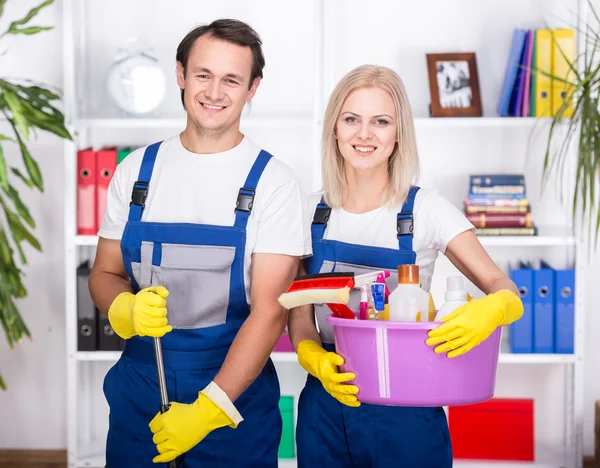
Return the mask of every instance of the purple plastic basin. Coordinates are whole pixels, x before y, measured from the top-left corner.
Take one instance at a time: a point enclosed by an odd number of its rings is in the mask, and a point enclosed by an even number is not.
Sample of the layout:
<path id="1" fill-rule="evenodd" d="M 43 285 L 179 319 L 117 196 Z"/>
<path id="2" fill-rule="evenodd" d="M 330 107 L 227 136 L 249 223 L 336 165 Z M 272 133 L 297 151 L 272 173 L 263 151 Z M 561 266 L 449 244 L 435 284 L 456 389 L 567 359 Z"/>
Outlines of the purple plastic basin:
<path id="1" fill-rule="evenodd" d="M 471 404 L 488 400 L 494 395 L 495 384 L 501 334 L 500 326 L 486 340 L 465 354 L 454 358 L 448 358 L 446 354 L 436 354 L 433 347 L 425 344 L 428 331 L 439 326 L 441 322 L 414 323 L 365 320 L 351 320 L 329 316 L 325 319 L 334 329 L 336 350 L 345 360 L 342 371 L 355 373 L 356 377 L 352 382 L 359 387 L 358 400 L 365 403 L 398 406 L 439 406 Z"/>

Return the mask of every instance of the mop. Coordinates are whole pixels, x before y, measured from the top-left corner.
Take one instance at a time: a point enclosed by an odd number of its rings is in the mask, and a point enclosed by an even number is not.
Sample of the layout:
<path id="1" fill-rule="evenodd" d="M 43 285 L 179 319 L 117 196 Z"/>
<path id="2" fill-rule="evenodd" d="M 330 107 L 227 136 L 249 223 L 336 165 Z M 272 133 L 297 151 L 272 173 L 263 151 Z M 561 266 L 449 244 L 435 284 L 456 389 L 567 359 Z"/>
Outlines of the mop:
<path id="1" fill-rule="evenodd" d="M 153 338 L 155 357 L 157 370 L 160 395 L 160 410 L 161 414 L 165 413 L 170 407 L 166 382 L 166 378 L 164 365 L 164 361 L 162 352 L 161 339 L 157 337 Z M 183 454 L 176 459 L 168 462 L 168 468 L 178 468 L 183 462 L 184 456 Z"/>

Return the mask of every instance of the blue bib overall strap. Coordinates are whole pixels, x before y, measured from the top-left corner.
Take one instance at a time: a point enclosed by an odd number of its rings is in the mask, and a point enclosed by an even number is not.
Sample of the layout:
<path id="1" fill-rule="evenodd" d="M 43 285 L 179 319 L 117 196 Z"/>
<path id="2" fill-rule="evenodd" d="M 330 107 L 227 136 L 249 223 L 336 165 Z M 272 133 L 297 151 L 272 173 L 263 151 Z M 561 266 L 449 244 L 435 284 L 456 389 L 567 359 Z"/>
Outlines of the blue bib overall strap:
<path id="1" fill-rule="evenodd" d="M 158 150 L 162 142 L 162 141 L 150 145 L 146 148 L 140 168 L 137 181 L 134 184 L 132 191 L 128 221 L 140 221 L 145 207 L 145 202 L 147 198 L 149 184 L 158 152 Z"/>
<path id="2" fill-rule="evenodd" d="M 399 243 L 399 250 L 412 251 L 412 244 L 414 224 L 413 216 L 414 200 L 419 187 L 414 186 L 409 189 L 408 195 L 400 211 L 397 215 L 397 235 Z M 324 233 L 331 214 L 331 209 L 327 204 L 323 196 L 318 204 L 316 208 L 311 227 L 311 233 L 313 241 L 319 241 L 323 239 Z"/>
<path id="3" fill-rule="evenodd" d="M 356 409 L 341 404 L 327 393 L 317 379 L 308 374 L 307 383 L 300 396 L 297 431 L 298 468 L 311 468 L 315 466 L 326 466 L 330 468 L 348 468 L 352 467 L 371 468 L 387 466 L 402 468 L 450 468 L 452 464 L 452 454 L 446 418 L 442 409 L 430 408 L 397 407 L 363 404 Z M 416 262 L 416 254 L 413 250 L 413 214 L 414 200 L 419 187 L 412 187 L 397 217 L 398 250 L 351 244 L 323 238 L 331 210 L 322 199 L 317 208 L 312 225 L 313 245 L 313 256 L 308 258 L 306 262 L 308 273 L 352 271 L 357 274 L 380 269 L 390 270 L 388 285 L 392 291 L 397 285 L 397 265 Z M 333 331 L 323 318 L 331 313 L 325 305 L 315 304 L 315 310 L 323 346 L 326 350 L 335 352 Z M 358 310 L 359 294 L 352 290 L 349 305 L 352 310 Z"/>
<path id="4" fill-rule="evenodd" d="M 253 206 L 256 187 L 263 172 L 272 155 L 263 150 L 259 154 L 247 177 L 243 187 L 239 191 L 235 209 L 236 215 L 234 226 L 236 228 L 245 230 L 246 228 L 248 219 Z"/>
<path id="5" fill-rule="evenodd" d="M 161 339 L 170 401 L 192 403 L 204 387 L 213 380 L 220 368 L 238 331 L 250 313 L 244 281 L 244 264 L 247 222 L 252 209 L 256 187 L 271 155 L 262 150 L 258 156 L 237 196 L 234 226 L 142 221 L 160 142 L 147 146 L 142 160 L 138 177 L 133 187 L 128 220 L 121 241 L 123 261 L 135 291 L 151 285 L 164 285 L 170 293 L 167 299 L 168 320 L 174 329 Z M 110 424 L 106 449 L 107 468 L 121 468 L 137 466 L 152 466 L 166 468 L 166 464 L 153 464 L 152 459 L 157 453 L 147 426 L 159 409 L 160 402 L 152 338 L 135 336 L 127 340 L 122 356 L 105 378 L 104 391 L 110 410 Z M 269 360 L 259 376 L 234 404 L 245 419 L 237 429 L 223 428 L 212 432 L 199 444 L 186 454 L 183 468 L 199 466 L 221 468 L 235 466 L 276 467 L 278 446 L 281 433 L 281 417 L 278 407 L 280 392 L 274 364 Z"/>

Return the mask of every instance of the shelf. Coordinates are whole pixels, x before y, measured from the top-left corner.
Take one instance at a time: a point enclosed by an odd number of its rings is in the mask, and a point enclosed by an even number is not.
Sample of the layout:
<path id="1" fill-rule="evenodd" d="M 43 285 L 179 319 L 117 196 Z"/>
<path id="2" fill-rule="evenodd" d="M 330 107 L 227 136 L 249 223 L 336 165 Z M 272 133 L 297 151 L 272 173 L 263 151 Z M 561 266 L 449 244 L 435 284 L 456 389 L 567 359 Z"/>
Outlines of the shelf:
<path id="1" fill-rule="evenodd" d="M 536 126 L 545 126 L 552 121 L 548 118 L 518 117 L 508 117 L 504 118 L 500 117 L 439 117 L 435 118 L 425 117 L 417 117 L 415 120 L 415 126 L 417 129 L 426 128 L 455 128 L 459 127 L 468 128 L 504 128 L 508 127 L 527 128 L 532 128 Z"/>
<path id="2" fill-rule="evenodd" d="M 552 227 L 538 226 L 538 236 L 477 236 L 481 244 L 485 247 L 532 247 L 555 246 L 566 246 L 575 245 L 576 239 L 568 229 L 560 226 Z"/>
<path id="3" fill-rule="evenodd" d="M 79 351 L 75 353 L 75 357 L 77 361 L 100 361 L 115 362 L 119 359 L 121 355 L 121 351 Z"/>
<path id="4" fill-rule="evenodd" d="M 106 115 L 83 117 L 74 121 L 74 126 L 80 128 L 103 129 L 174 129 L 183 130 L 186 125 L 186 119 L 185 114 L 181 114 L 172 116 L 167 115 L 161 116 L 161 115 L 142 117 L 131 117 L 115 115 Z M 240 126 L 242 128 L 258 128 L 311 127 L 315 122 L 311 113 L 282 113 L 256 114 L 252 113 L 250 116 L 242 117 Z"/>
<path id="5" fill-rule="evenodd" d="M 557 227 L 555 228 L 539 228 L 538 236 L 477 236 L 484 247 L 532 247 L 555 246 L 567 246 L 575 244 L 575 238 L 564 228 Z M 75 244 L 79 246 L 95 246 L 98 240 L 98 236 L 78 235 L 75 238 Z"/>
<path id="6" fill-rule="evenodd" d="M 113 113 L 86 116 L 75 120 L 74 125 L 81 128 L 108 128 L 137 129 L 150 128 L 181 129 L 185 128 L 186 122 L 185 114 L 170 115 L 128 116 L 120 115 Z M 424 117 L 414 118 L 416 128 L 501 128 L 532 128 L 536 126 L 545 126 L 551 122 L 550 118 L 472 117 L 436 118 Z M 283 113 L 253 114 L 242 118 L 241 126 L 246 128 L 291 127 L 309 127 L 315 124 L 322 125 L 322 119 L 315 120 L 312 114 L 308 113 Z"/>
<path id="7" fill-rule="evenodd" d="M 545 461 L 525 462 L 482 460 L 454 460 L 453 465 L 454 468 L 564 468 L 565 465 L 559 461 L 555 461 L 549 460 Z"/>
<path id="8" fill-rule="evenodd" d="M 80 351 L 75 353 L 75 358 L 77 361 L 116 362 L 121 355 L 121 351 L 96 351 L 82 352 Z M 274 362 L 297 362 L 297 357 L 296 353 L 290 352 L 275 352 L 270 355 Z"/>
<path id="9" fill-rule="evenodd" d="M 558 449 L 540 444 L 536 444 L 534 449 L 535 457 L 535 462 L 517 461 L 493 460 L 473 460 L 455 459 L 453 462 L 453 468 L 563 468 L 570 465 L 565 462 L 564 452 Z"/>
<path id="10" fill-rule="evenodd" d="M 515 354 L 502 352 L 499 357 L 499 363 L 508 364 L 566 364 L 575 363 L 577 359 L 575 355 L 557 354 Z M 77 361 L 99 361 L 116 362 L 121 355 L 121 351 L 94 351 L 90 352 L 78 352 L 74 355 Z M 270 355 L 274 362 L 297 362 L 297 357 L 296 353 L 290 352 L 275 352 Z"/>
<path id="11" fill-rule="evenodd" d="M 76 468 L 104 468 L 105 466 L 104 443 L 99 441 L 95 441 L 84 445 L 81 452 L 89 455 L 77 457 Z M 296 468 L 297 464 L 296 459 L 279 459 L 278 468 Z"/>
<path id="12" fill-rule="evenodd" d="M 105 456 L 100 454 L 101 455 L 93 455 L 85 457 L 78 458 L 76 462 L 76 468 L 105 468 Z"/>
<path id="13" fill-rule="evenodd" d="M 566 466 L 560 457 L 554 457 L 543 454 L 540 459 L 533 462 L 517 461 L 506 461 L 484 460 L 453 460 L 453 468 L 563 468 Z"/>
<path id="14" fill-rule="evenodd" d="M 499 363 L 508 364 L 571 364 L 576 362 L 578 358 L 574 355 L 566 354 L 522 354 L 500 353 L 499 358 Z"/>
<path id="15" fill-rule="evenodd" d="M 79 458 L 76 463 L 76 468 L 105 468 L 105 455 L 99 454 L 87 457 Z M 278 468 L 297 468 L 297 462 L 293 459 L 279 459 L 278 464 Z"/>

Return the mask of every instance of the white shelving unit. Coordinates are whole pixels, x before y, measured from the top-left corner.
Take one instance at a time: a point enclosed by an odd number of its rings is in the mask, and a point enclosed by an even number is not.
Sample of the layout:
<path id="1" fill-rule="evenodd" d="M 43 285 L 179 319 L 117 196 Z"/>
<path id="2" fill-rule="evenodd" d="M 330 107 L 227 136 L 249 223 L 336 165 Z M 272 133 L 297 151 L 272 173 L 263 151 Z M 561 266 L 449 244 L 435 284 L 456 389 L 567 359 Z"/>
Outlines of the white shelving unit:
<path id="1" fill-rule="evenodd" d="M 77 352 L 76 267 L 81 252 L 96 247 L 97 236 L 76 236 L 76 150 L 91 143 L 90 134 L 97 131 L 125 131 L 182 130 L 185 126 L 184 114 L 142 118 L 124 118 L 105 112 L 83 112 L 84 73 L 79 61 L 87 56 L 85 34 L 85 10 L 91 0 L 63 0 L 64 89 L 65 97 L 65 113 L 68 125 L 78 136 L 74 142 L 66 142 L 64 150 L 65 190 L 65 252 L 67 352 L 67 388 L 68 468 L 104 467 L 104 441 L 84 432 L 89 428 L 81 420 L 87 421 L 91 409 L 106 403 L 93 400 L 100 392 L 90 387 L 86 379 L 93 365 L 109 365 L 119 358 L 121 352 Z M 583 396 L 584 261 L 576 261 L 576 351 L 574 355 L 545 354 L 515 355 L 503 350 L 500 355 L 500 366 L 565 366 L 565 430 L 563 447 L 536 447 L 536 461 L 532 463 L 515 463 L 484 461 L 455 461 L 455 467 L 491 467 L 582 468 Z M 337 13 L 333 2 L 313 0 L 315 32 L 314 45 L 314 65 L 308 75 L 314 74 L 313 112 L 286 113 L 255 115 L 242 120 L 242 129 L 287 130 L 301 129 L 311 132 L 313 154 L 308 160 L 311 167 L 312 189 L 320 187 L 319 145 L 323 112 L 327 98 L 337 79 L 334 68 L 336 56 L 335 38 Z M 492 254 L 499 250 L 505 253 L 513 249 L 525 249 L 534 253 L 549 248 L 570 249 L 574 260 L 582 259 L 584 244 L 565 227 L 541 226 L 537 237 L 480 237 L 481 242 Z M 419 118 L 415 119 L 417 131 L 457 130 L 478 132 L 484 130 L 509 132 L 532 129 L 547 124 L 548 119 L 483 117 L 479 118 Z M 272 353 L 276 366 L 303 373 L 293 353 Z M 582 18 L 586 17 L 585 0 L 575 0 Z M 295 461 L 280 460 L 280 467 L 296 467 Z M 147 143 L 154 141 L 151 134 Z"/>

